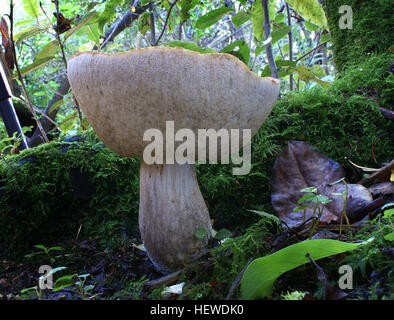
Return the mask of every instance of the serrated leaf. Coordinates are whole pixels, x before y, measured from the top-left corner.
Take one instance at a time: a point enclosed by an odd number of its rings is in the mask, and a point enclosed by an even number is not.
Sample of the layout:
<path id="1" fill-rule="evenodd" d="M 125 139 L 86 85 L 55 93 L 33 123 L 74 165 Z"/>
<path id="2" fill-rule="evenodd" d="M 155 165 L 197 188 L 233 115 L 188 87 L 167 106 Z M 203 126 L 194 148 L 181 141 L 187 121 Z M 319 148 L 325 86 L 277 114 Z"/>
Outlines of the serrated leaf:
<path id="1" fill-rule="evenodd" d="M 271 35 L 272 39 L 271 43 L 274 44 L 286 36 L 287 36 L 291 29 L 291 26 L 284 26 L 271 32 Z"/>
<path id="2" fill-rule="evenodd" d="M 232 16 L 232 22 L 237 28 L 243 24 L 251 19 L 252 15 L 246 12 L 241 11 Z"/>
<path id="3" fill-rule="evenodd" d="M 44 58 L 50 57 L 54 57 L 59 47 L 59 44 L 57 40 L 53 40 L 44 46 L 39 53 L 35 56 L 34 61 L 37 61 Z"/>
<path id="4" fill-rule="evenodd" d="M 306 20 L 318 26 L 323 28 L 327 28 L 327 20 L 323 9 L 318 0 L 287 0 L 286 2 Z"/>
<path id="5" fill-rule="evenodd" d="M 38 0 L 23 0 L 23 5 L 25 12 L 29 15 L 34 18 L 38 18 L 39 14 L 39 4 Z"/>
<path id="6" fill-rule="evenodd" d="M 31 64 L 25 67 L 20 70 L 21 74 L 21 76 L 24 76 L 44 66 L 54 59 L 53 55 L 52 57 L 48 57 L 40 59 L 35 61 Z M 16 74 L 15 72 L 12 77 L 13 78 L 17 78 L 18 76 L 17 72 Z"/>
<path id="7" fill-rule="evenodd" d="M 295 67 L 291 67 L 291 71 L 293 71 L 297 72 L 298 75 L 301 80 L 305 82 L 309 82 L 310 81 L 315 82 L 323 86 L 325 86 L 329 85 L 329 83 L 325 81 L 321 80 L 315 76 L 311 69 L 312 68 L 310 68 L 303 66 L 299 66 Z"/>
<path id="8" fill-rule="evenodd" d="M 201 53 L 213 53 L 217 52 L 213 49 L 207 48 L 200 48 L 197 44 L 193 42 L 181 41 L 176 40 L 174 41 L 167 42 L 162 44 L 163 46 L 174 47 L 182 47 L 182 48 L 194 51 Z"/>
<path id="9" fill-rule="evenodd" d="M 209 27 L 213 25 L 223 18 L 226 15 L 234 10 L 231 8 L 221 7 L 223 8 L 219 8 L 215 9 L 200 17 L 198 19 L 196 22 L 195 27 L 199 29 L 204 29 Z"/>
<path id="10" fill-rule="evenodd" d="M 281 275 L 286 272 L 309 262 L 309 260 L 306 256 L 307 252 L 313 260 L 317 260 L 344 252 L 351 251 L 363 244 L 355 244 L 343 242 L 335 240 L 321 239 L 316 240 L 309 240 L 297 243 L 289 246 L 270 255 L 253 260 L 246 269 L 241 281 L 241 298 L 247 300 L 266 297 L 272 295 L 274 282 Z"/>

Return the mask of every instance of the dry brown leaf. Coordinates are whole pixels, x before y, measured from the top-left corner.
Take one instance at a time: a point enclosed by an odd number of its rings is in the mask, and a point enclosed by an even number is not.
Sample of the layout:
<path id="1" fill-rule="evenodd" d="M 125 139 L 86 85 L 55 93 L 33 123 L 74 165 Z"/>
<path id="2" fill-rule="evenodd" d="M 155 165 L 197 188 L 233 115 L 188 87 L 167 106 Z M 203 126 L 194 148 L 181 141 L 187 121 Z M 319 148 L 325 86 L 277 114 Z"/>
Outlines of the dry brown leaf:
<path id="1" fill-rule="evenodd" d="M 321 221 L 327 223 L 334 222 L 340 222 L 344 205 L 344 200 L 342 196 L 334 195 L 332 193 L 344 193 L 346 186 L 343 181 L 332 185 L 331 184 L 345 177 L 345 171 L 338 163 L 328 158 L 306 143 L 302 141 L 290 141 L 287 146 L 281 153 L 274 164 L 273 173 L 271 198 L 273 207 L 278 217 L 289 225 L 296 225 L 313 216 L 313 209 L 306 209 L 304 218 L 304 210 L 293 212 L 295 208 L 301 206 L 297 202 L 305 193 L 301 192 L 302 189 L 310 187 L 316 187 L 318 194 L 328 196 L 332 201 L 325 206 L 321 217 Z M 372 196 L 365 187 L 357 184 L 347 184 L 348 190 L 348 198 L 368 201 L 372 201 Z M 306 203 L 313 206 L 313 203 Z"/>

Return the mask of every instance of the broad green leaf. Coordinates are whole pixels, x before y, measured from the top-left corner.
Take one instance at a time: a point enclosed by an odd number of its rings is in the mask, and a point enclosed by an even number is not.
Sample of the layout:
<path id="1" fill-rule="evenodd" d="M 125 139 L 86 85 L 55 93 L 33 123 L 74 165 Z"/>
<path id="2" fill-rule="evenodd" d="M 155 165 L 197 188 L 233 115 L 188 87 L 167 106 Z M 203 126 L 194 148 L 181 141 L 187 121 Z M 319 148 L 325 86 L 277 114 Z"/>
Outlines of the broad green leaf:
<path id="1" fill-rule="evenodd" d="M 34 18 L 38 18 L 39 14 L 39 4 L 38 0 L 23 0 L 23 5 L 25 12 L 29 15 Z"/>
<path id="2" fill-rule="evenodd" d="M 222 229 L 220 230 L 216 233 L 215 238 L 219 240 L 223 240 L 227 238 L 230 238 L 232 236 L 232 232 L 227 229 Z"/>
<path id="3" fill-rule="evenodd" d="M 319 26 L 310 22 L 306 20 L 305 20 L 304 24 L 305 24 L 306 29 L 312 32 L 313 31 L 315 31 L 319 29 Z"/>
<path id="4" fill-rule="evenodd" d="M 25 20 L 21 20 L 15 23 L 15 26 L 20 26 L 34 22 L 36 21 L 33 19 L 27 19 Z"/>
<path id="5" fill-rule="evenodd" d="M 356 244 L 343 242 L 335 240 L 321 239 L 309 240 L 297 243 L 287 247 L 272 254 L 254 260 L 250 263 L 245 272 L 241 281 L 241 298 L 246 300 L 266 297 L 271 295 L 273 291 L 273 286 L 276 279 L 284 273 L 297 267 L 309 262 L 306 254 L 308 253 L 313 260 L 317 260 L 344 252 L 354 250 L 364 243 Z"/>
<path id="6" fill-rule="evenodd" d="M 151 0 L 141 0 L 141 6 L 144 6 L 150 3 L 151 2 L 153 1 Z"/>
<path id="7" fill-rule="evenodd" d="M 315 82 L 323 86 L 326 86 L 330 83 L 321 80 L 315 76 L 311 69 L 312 68 L 310 68 L 303 66 L 298 66 L 296 67 L 292 67 L 291 66 L 290 71 L 294 71 L 298 73 L 299 79 L 300 79 L 305 82 L 306 82 L 310 81 Z"/>
<path id="8" fill-rule="evenodd" d="M 47 248 L 43 245 L 34 245 L 34 247 L 42 250 L 46 252 L 47 252 Z"/>
<path id="9" fill-rule="evenodd" d="M 45 29 L 37 27 L 38 26 L 35 26 L 31 27 L 21 31 L 14 35 L 14 40 L 16 45 L 17 45 L 22 41 L 24 40 L 32 37 L 43 32 Z"/>
<path id="10" fill-rule="evenodd" d="M 322 43 L 326 42 L 331 41 L 331 37 L 330 33 L 325 33 L 327 34 L 323 34 L 320 39 L 321 44 Z"/>
<path id="11" fill-rule="evenodd" d="M 37 61 L 44 58 L 50 57 L 54 57 L 59 47 L 59 44 L 57 40 L 53 40 L 44 46 L 39 53 L 35 56 L 34 61 Z"/>
<path id="12" fill-rule="evenodd" d="M 76 32 L 86 25 L 95 17 L 97 13 L 94 11 L 84 16 L 74 27 L 67 31 L 64 37 L 66 39 L 73 35 Z"/>
<path id="13" fill-rule="evenodd" d="M 388 241 L 394 241 L 394 232 L 391 233 L 384 236 L 384 239 Z"/>
<path id="14" fill-rule="evenodd" d="M 196 238 L 200 239 L 200 240 L 205 238 L 207 235 L 207 231 L 203 228 L 198 228 L 200 229 L 196 230 L 195 234 Z"/>
<path id="15" fill-rule="evenodd" d="M 67 115 L 60 125 L 60 128 L 64 134 L 67 134 L 74 126 L 78 119 L 77 111 L 75 111 L 68 115 Z"/>
<path id="16" fill-rule="evenodd" d="M 115 18 L 116 14 L 116 8 L 124 3 L 124 0 L 108 0 L 106 1 L 105 2 L 105 6 L 104 10 L 99 16 L 97 21 L 98 23 L 98 27 L 100 34 L 104 36 L 104 32 L 103 30 L 106 23 L 111 22 Z"/>
<path id="17" fill-rule="evenodd" d="M 323 28 L 327 28 L 327 20 L 323 9 L 320 4 L 318 0 L 287 0 L 286 2 L 306 20 L 318 26 Z"/>
<path id="18" fill-rule="evenodd" d="M 63 276 L 57 279 L 54 285 L 53 292 L 56 292 L 74 284 L 73 278 L 77 276 L 77 274 L 71 274 L 73 275 L 69 275 Z"/>
<path id="19" fill-rule="evenodd" d="M 264 22 L 264 17 L 262 5 L 261 1 L 259 0 L 260 1 L 255 1 L 252 6 L 252 21 L 253 31 L 254 35 L 258 41 L 262 41 L 265 39 L 264 34 L 263 24 Z M 270 0 L 269 3 L 269 13 L 270 21 L 274 19 L 276 1 L 274 0 Z"/>
<path id="20" fill-rule="evenodd" d="M 228 53 L 235 56 L 236 57 L 242 61 L 248 66 L 249 65 L 250 51 L 250 50 L 247 44 L 244 40 L 237 40 L 232 43 L 224 48 L 219 52 L 224 53 Z M 236 50 L 235 51 L 236 47 L 240 48 Z"/>
<path id="21" fill-rule="evenodd" d="M 271 32 L 272 41 L 270 42 L 273 44 L 277 42 L 286 36 L 287 36 L 291 29 L 291 26 L 284 26 Z"/>
<path id="22" fill-rule="evenodd" d="M 180 13 L 180 18 L 182 22 L 183 23 L 187 21 L 190 17 L 189 11 L 193 9 L 197 6 L 199 6 L 203 5 L 201 1 L 202 0 L 181 0 L 180 3 L 181 10 Z"/>
<path id="23" fill-rule="evenodd" d="M 264 31 L 263 27 L 264 19 L 263 10 L 261 1 L 255 1 L 252 6 L 252 21 L 253 31 L 255 38 L 259 41 L 263 41 L 264 39 Z"/>
<path id="24" fill-rule="evenodd" d="M 274 215 L 267 213 L 263 211 L 253 210 L 247 210 L 254 213 L 255 213 L 264 218 L 267 218 L 272 220 L 279 224 L 280 224 L 280 222 L 279 218 Z"/>
<path id="25" fill-rule="evenodd" d="M 146 32 L 150 30 L 150 14 L 147 12 L 145 12 L 139 17 L 138 22 L 138 30 L 144 37 L 146 33 Z"/>
<path id="26" fill-rule="evenodd" d="M 51 114 L 54 110 L 58 108 L 62 105 L 64 104 L 64 99 L 60 99 L 60 100 L 54 103 L 50 108 L 48 112 L 48 114 Z"/>
<path id="27" fill-rule="evenodd" d="M 21 74 L 21 76 L 24 76 L 44 66 L 50 62 L 50 61 L 55 58 L 53 56 L 51 57 L 47 57 L 37 60 L 33 61 L 33 63 L 25 67 L 20 70 Z M 17 72 L 16 74 L 15 72 L 12 77 L 13 78 L 17 78 L 18 76 Z"/>
<path id="28" fill-rule="evenodd" d="M 200 17 L 198 19 L 196 22 L 195 27 L 199 29 L 204 29 L 209 27 L 213 25 L 223 18 L 224 16 L 233 11 L 233 9 L 231 8 L 222 7 L 222 8 L 215 9 Z"/>
<path id="29" fill-rule="evenodd" d="M 182 48 L 194 51 L 201 53 L 213 53 L 217 52 L 213 49 L 207 48 L 200 48 L 197 44 L 192 42 L 187 42 L 179 41 L 175 40 L 177 41 L 172 41 L 165 43 L 163 43 L 163 46 L 174 47 L 182 47 Z"/>
<path id="30" fill-rule="evenodd" d="M 232 21 L 233 23 L 237 28 L 246 22 L 251 19 L 252 15 L 246 12 L 241 11 L 232 16 Z"/>
<path id="31" fill-rule="evenodd" d="M 275 23 L 279 23 L 284 22 L 286 17 L 285 16 L 283 13 L 280 13 L 276 15 L 274 21 Z"/>
<path id="32" fill-rule="evenodd" d="M 314 66 L 313 64 L 312 71 L 315 76 L 320 78 L 326 76 L 326 73 L 324 69 L 321 65 L 315 64 Z"/>

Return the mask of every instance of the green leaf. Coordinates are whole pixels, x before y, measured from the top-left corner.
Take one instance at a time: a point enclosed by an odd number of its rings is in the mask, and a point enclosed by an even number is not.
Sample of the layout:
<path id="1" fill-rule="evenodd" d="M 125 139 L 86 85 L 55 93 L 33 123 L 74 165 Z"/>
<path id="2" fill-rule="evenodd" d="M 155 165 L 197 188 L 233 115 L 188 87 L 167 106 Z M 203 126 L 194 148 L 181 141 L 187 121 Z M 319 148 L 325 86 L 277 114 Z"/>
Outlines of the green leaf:
<path id="1" fill-rule="evenodd" d="M 29 15 L 34 18 L 38 18 L 39 14 L 39 4 L 38 0 L 23 0 L 23 4 L 25 12 Z"/>
<path id="2" fill-rule="evenodd" d="M 294 244 L 267 256 L 253 260 L 249 265 L 246 270 L 241 281 L 241 299 L 255 299 L 270 296 L 273 291 L 273 284 L 278 277 L 284 273 L 310 261 L 305 256 L 308 252 L 313 260 L 317 260 L 337 254 L 353 250 L 359 247 L 362 244 L 355 244 L 343 242 L 335 240 L 321 239 L 309 240 Z"/>
<path id="3" fill-rule="evenodd" d="M 233 11 L 233 9 L 231 8 L 222 7 L 222 8 L 215 9 L 200 17 L 198 19 L 196 22 L 195 27 L 199 29 L 204 29 L 209 27 L 213 25 L 223 18 L 224 16 Z"/>
<path id="4" fill-rule="evenodd" d="M 251 210 L 247 210 L 254 213 L 255 213 L 264 218 L 267 218 L 272 220 L 279 224 L 280 224 L 280 219 L 277 217 L 271 214 L 267 213 L 263 211 Z"/>
<path id="5" fill-rule="evenodd" d="M 233 23 L 237 28 L 243 24 L 251 19 L 252 15 L 246 12 L 241 11 L 232 16 L 232 21 Z"/>
<path id="6" fill-rule="evenodd" d="M 163 46 L 174 47 L 182 47 L 182 48 L 194 51 L 201 53 L 215 53 L 216 51 L 212 49 L 208 48 L 200 48 L 196 43 L 192 42 L 186 42 L 175 40 L 176 41 L 172 41 L 164 43 L 163 42 Z"/>
<path id="7" fill-rule="evenodd" d="M 53 40 L 44 46 L 39 53 L 35 56 L 34 61 L 37 61 L 44 58 L 50 57 L 54 57 L 59 47 L 59 44 L 57 40 Z"/>
<path id="8" fill-rule="evenodd" d="M 394 241 L 394 232 L 391 233 L 384 236 L 384 239 L 388 241 Z"/>
<path id="9" fill-rule="evenodd" d="M 43 32 L 45 29 L 40 28 L 36 26 L 32 26 L 34 27 L 31 27 L 21 31 L 14 35 L 14 40 L 16 45 L 17 45 L 22 41 L 24 40 L 32 37 Z"/>
<path id="10" fill-rule="evenodd" d="M 115 18 L 116 14 L 116 8 L 124 3 L 124 0 L 108 0 L 106 1 L 105 2 L 105 6 L 104 10 L 99 16 L 97 21 L 98 23 L 98 27 L 100 34 L 104 36 L 104 32 L 103 30 L 106 23 L 111 22 Z"/>
<path id="11" fill-rule="evenodd" d="M 47 252 L 47 248 L 43 245 L 35 245 L 34 247 L 42 250 L 46 252 Z"/>
<path id="12" fill-rule="evenodd" d="M 271 43 L 273 44 L 277 42 L 286 36 L 287 36 L 291 29 L 291 26 L 284 26 L 271 32 L 271 36 L 272 38 Z"/>
<path id="13" fill-rule="evenodd" d="M 264 39 L 264 32 L 263 28 L 264 18 L 262 5 L 261 1 L 255 1 L 252 6 L 252 21 L 253 31 L 255 38 L 259 41 L 263 41 Z"/>
<path id="14" fill-rule="evenodd" d="M 306 20 L 304 22 L 306 29 L 312 32 L 313 31 L 315 31 L 319 29 L 319 26 L 312 23 Z"/>
<path id="15" fill-rule="evenodd" d="M 74 27 L 67 31 L 64 37 L 66 39 L 67 39 L 79 30 L 86 25 L 96 16 L 97 12 L 94 11 L 84 16 Z"/>
<path id="16" fill-rule="evenodd" d="M 200 240 L 205 238 L 207 235 L 207 231 L 203 228 L 199 228 L 195 233 L 196 238 L 200 239 Z"/>
<path id="17" fill-rule="evenodd" d="M 180 18 L 182 22 L 183 23 L 187 21 L 190 17 L 189 11 L 193 9 L 197 6 L 199 6 L 203 5 L 201 1 L 202 0 L 181 0 L 180 3 L 181 9 L 180 14 Z"/>
<path id="18" fill-rule="evenodd" d="M 312 68 L 310 68 L 303 66 L 298 66 L 296 67 L 292 67 L 291 66 L 290 71 L 294 71 L 297 72 L 299 79 L 300 79 L 305 82 L 309 82 L 310 81 L 318 83 L 323 86 L 326 86 L 330 83 L 321 80 L 315 76 L 311 69 Z M 304 191 L 300 190 L 302 191 L 300 192 L 306 192 Z"/>
<path id="19" fill-rule="evenodd" d="M 324 43 L 330 41 L 331 41 L 331 37 L 330 33 L 325 33 L 327 34 L 323 34 L 320 39 L 320 43 Z"/>
<path id="20" fill-rule="evenodd" d="M 225 238 L 230 238 L 232 234 L 232 232 L 227 229 L 222 229 L 220 230 L 216 233 L 215 238 L 221 241 L 222 240 L 227 239 Z"/>
<path id="21" fill-rule="evenodd" d="M 250 51 L 249 47 L 245 41 L 243 40 L 237 40 L 232 43 L 221 50 L 220 53 L 228 53 L 235 56 L 236 57 L 242 61 L 248 66 L 249 65 Z M 240 48 L 236 50 L 235 51 L 236 47 Z"/>
<path id="22" fill-rule="evenodd" d="M 71 274 L 73 275 L 69 275 L 63 276 L 57 279 L 54 285 L 53 292 L 56 292 L 63 289 L 64 288 L 73 285 L 74 283 L 73 278 L 78 275 L 76 274 Z"/>
<path id="23" fill-rule="evenodd" d="M 52 57 L 48 57 L 33 61 L 33 63 L 25 67 L 20 70 L 21 74 L 21 76 L 24 76 L 44 66 L 54 59 L 53 55 Z M 18 76 L 17 72 L 16 74 L 15 72 L 12 77 L 13 78 L 17 78 Z"/>
<path id="24" fill-rule="evenodd" d="M 153 1 L 151 0 L 141 0 L 141 6 L 144 6 L 150 3 L 151 2 Z"/>
<path id="25" fill-rule="evenodd" d="M 318 26 L 323 28 L 327 28 L 327 20 L 323 9 L 320 4 L 318 0 L 286 0 L 286 2 L 306 20 Z"/>
<path id="26" fill-rule="evenodd" d="M 68 115 L 67 115 L 60 125 L 60 128 L 64 134 L 67 134 L 74 126 L 78 119 L 77 111 L 76 111 L 72 113 Z"/>
<path id="27" fill-rule="evenodd" d="M 280 13 L 276 15 L 274 21 L 275 23 L 279 23 L 284 22 L 285 18 L 286 18 L 284 14 L 282 13 Z"/>
<path id="28" fill-rule="evenodd" d="M 259 0 L 260 1 L 255 1 L 253 5 L 252 6 L 252 20 L 253 32 L 255 37 L 258 41 L 262 41 L 265 39 L 264 34 L 263 24 L 264 22 L 264 15 L 261 1 Z M 270 21 L 274 19 L 276 1 L 274 0 L 270 0 L 269 3 L 269 13 Z"/>
<path id="29" fill-rule="evenodd" d="M 150 16 L 149 12 L 145 12 L 141 15 L 140 16 L 138 22 L 138 30 L 144 37 L 146 33 L 146 32 L 150 30 Z"/>

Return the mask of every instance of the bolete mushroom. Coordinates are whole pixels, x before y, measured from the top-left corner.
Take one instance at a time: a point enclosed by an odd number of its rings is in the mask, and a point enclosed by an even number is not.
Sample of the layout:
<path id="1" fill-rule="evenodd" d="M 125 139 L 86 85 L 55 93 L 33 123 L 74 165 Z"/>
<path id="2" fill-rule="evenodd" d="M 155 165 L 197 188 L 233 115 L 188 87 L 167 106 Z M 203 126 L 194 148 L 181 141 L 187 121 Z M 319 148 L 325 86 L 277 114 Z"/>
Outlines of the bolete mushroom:
<path id="1" fill-rule="evenodd" d="M 106 145 L 121 156 L 128 157 L 142 156 L 148 144 L 143 133 L 152 128 L 165 132 L 167 120 L 173 122 L 175 131 L 186 127 L 197 135 L 199 129 L 251 129 L 251 135 L 255 134 L 270 112 L 277 98 L 279 91 L 279 81 L 272 78 L 262 78 L 253 73 L 239 60 L 232 55 L 215 53 L 203 54 L 179 48 L 150 47 L 117 54 L 108 54 L 97 52 L 88 52 L 78 53 L 70 58 L 68 65 L 68 78 L 75 96 L 93 129 Z M 196 177 L 194 164 L 189 162 L 184 164 L 175 163 L 168 150 L 171 149 L 171 141 L 166 141 L 170 148 L 164 147 L 166 163 L 160 164 L 149 164 L 141 158 L 140 177 L 140 192 L 139 225 L 143 243 L 150 258 L 159 271 L 166 273 L 189 262 L 203 253 L 212 232 L 208 210 L 200 191 Z M 196 231 L 203 229 L 207 232 L 205 237 L 196 237 Z"/>

